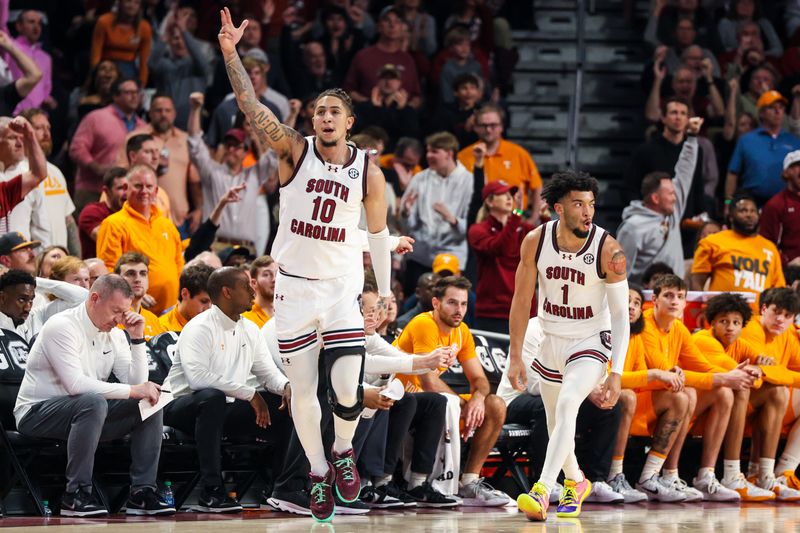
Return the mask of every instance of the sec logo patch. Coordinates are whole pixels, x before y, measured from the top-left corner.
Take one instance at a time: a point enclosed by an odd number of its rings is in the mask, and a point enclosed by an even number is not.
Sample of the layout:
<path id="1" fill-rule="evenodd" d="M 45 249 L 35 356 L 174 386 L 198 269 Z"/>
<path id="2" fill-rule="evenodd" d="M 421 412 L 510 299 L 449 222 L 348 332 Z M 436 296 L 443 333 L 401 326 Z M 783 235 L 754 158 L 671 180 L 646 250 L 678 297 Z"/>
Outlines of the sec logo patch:
<path id="1" fill-rule="evenodd" d="M 351 179 L 356 179 L 359 177 L 359 173 L 360 174 L 358 170 L 354 168 L 351 168 L 348 173 L 348 174 Z"/>

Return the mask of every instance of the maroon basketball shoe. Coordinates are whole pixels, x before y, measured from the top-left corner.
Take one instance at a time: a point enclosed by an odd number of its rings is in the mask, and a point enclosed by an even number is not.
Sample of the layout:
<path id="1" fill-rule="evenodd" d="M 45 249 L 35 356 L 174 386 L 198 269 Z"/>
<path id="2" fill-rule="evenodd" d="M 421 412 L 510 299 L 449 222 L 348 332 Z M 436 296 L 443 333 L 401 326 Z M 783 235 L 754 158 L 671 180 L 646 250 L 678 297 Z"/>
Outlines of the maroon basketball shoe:
<path id="1" fill-rule="evenodd" d="M 332 490 L 332 486 L 334 482 L 335 471 L 332 465 L 328 462 L 328 472 L 323 476 L 319 476 L 309 473 L 311 488 L 310 509 L 313 516 L 318 522 L 327 522 L 331 520 L 335 513 L 335 502 Z"/>
<path id="2" fill-rule="evenodd" d="M 356 465 L 356 460 L 353 449 L 352 448 L 339 454 L 332 450 L 333 463 L 336 470 L 335 482 L 337 494 L 344 502 L 351 503 L 358 499 L 360 491 L 360 477 Z"/>

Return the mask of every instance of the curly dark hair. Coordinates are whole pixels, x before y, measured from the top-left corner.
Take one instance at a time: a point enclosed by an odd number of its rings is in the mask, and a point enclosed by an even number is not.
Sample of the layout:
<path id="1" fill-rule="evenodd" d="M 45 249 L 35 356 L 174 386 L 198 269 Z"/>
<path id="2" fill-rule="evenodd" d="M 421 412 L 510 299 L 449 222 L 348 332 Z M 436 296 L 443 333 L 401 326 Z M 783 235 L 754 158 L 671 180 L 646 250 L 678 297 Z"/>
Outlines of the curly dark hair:
<path id="1" fill-rule="evenodd" d="M 708 301 L 704 313 L 708 323 L 712 322 L 720 315 L 733 312 L 739 313 L 743 319 L 742 326 L 746 325 L 752 317 L 752 310 L 743 296 L 732 293 L 723 293 L 713 297 Z"/>
<path id="2" fill-rule="evenodd" d="M 592 192 L 596 199 L 598 192 L 598 183 L 596 179 L 585 172 L 569 169 L 564 171 L 558 172 L 552 175 L 551 179 L 544 185 L 542 192 L 542 196 L 550 207 L 552 207 L 572 191 L 587 191 Z"/>
<path id="3" fill-rule="evenodd" d="M 645 313 L 641 312 L 637 320 L 631 323 L 630 324 L 630 334 L 633 335 L 639 334 L 643 331 L 644 327 L 644 314 Z M 643 305 L 645 302 L 645 298 L 643 293 L 643 289 L 639 286 L 633 283 L 629 283 L 629 290 L 636 292 L 639 296 Z"/>

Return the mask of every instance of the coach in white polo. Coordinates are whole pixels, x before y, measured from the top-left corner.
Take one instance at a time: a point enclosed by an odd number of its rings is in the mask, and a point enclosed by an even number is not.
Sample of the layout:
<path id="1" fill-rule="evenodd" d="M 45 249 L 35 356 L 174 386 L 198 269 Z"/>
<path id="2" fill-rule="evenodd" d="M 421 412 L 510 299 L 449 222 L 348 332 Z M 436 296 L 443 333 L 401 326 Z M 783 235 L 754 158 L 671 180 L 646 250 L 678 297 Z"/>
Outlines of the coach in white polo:
<path id="1" fill-rule="evenodd" d="M 242 511 L 241 505 L 225 491 L 222 478 L 221 445 L 223 436 L 257 437 L 278 415 L 279 406 L 283 414 L 289 401 L 289 381 L 277 368 L 254 323 L 240 315 L 251 309 L 255 294 L 246 271 L 236 267 L 224 267 L 213 272 L 208 279 L 207 290 L 213 304 L 211 308 L 197 315 L 185 325 L 177 342 L 174 360 L 164 387 L 169 386 L 176 399 L 165 408 L 165 424 L 194 435 L 199 460 L 202 489 L 196 511 L 217 513 Z M 268 392 L 259 392 L 247 382 L 251 373 Z M 270 431 L 285 430 L 288 436 L 288 427 L 280 427 Z M 284 416 L 282 424 L 290 425 Z"/>
<path id="2" fill-rule="evenodd" d="M 61 516 L 100 516 L 108 512 L 91 491 L 95 451 L 100 440 L 111 440 L 131 433 L 131 495 L 126 505 L 128 514 L 174 514 L 175 509 L 165 504 L 155 492 L 162 435 L 161 411 L 142 422 L 138 402 L 144 398 L 156 404 L 160 393 L 157 385 L 147 381 L 148 367 L 143 335 L 144 319 L 130 310 L 133 293 L 126 279 L 114 274 L 106 274 L 95 282 L 85 303 L 55 315 L 43 326 L 29 354 L 26 372 L 17 397 L 14 414 L 20 433 L 34 437 L 67 440 L 66 492 L 62 499 Z M 130 344 L 122 330 L 116 327 L 123 323 L 131 338 Z M 112 371 L 119 383 L 108 383 Z"/>

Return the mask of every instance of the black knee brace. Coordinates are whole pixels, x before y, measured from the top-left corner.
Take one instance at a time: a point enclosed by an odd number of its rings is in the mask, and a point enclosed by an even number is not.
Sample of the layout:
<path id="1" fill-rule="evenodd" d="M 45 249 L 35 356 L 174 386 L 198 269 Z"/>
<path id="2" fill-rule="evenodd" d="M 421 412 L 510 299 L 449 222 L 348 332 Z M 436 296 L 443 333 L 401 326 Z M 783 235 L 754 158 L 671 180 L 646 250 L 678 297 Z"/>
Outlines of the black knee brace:
<path id="1" fill-rule="evenodd" d="M 357 420 L 363 409 L 363 386 L 365 347 L 343 347 L 343 348 L 324 349 L 324 360 L 327 385 L 327 398 L 332 411 L 337 416 L 342 419 L 349 421 Z M 331 384 L 331 372 L 333 365 L 337 359 L 346 356 L 361 356 L 361 364 L 358 379 L 357 400 L 355 405 L 348 407 L 339 404 L 334 390 Z"/>

